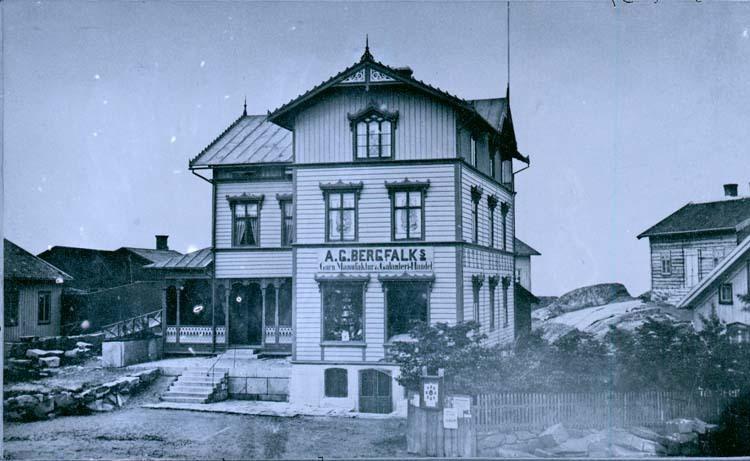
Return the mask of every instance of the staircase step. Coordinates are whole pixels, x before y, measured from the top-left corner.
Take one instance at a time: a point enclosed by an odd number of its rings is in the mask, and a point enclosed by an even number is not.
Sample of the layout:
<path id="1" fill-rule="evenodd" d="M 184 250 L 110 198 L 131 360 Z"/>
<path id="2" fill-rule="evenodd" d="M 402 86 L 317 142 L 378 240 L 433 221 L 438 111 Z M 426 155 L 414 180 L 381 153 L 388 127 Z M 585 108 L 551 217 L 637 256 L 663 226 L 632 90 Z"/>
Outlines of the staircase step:
<path id="1" fill-rule="evenodd" d="M 197 397 L 206 399 L 210 396 L 213 391 L 203 392 L 204 391 L 188 392 L 178 391 L 174 391 L 170 389 L 163 395 L 170 397 Z"/>
<path id="2" fill-rule="evenodd" d="M 192 393 L 205 394 L 209 395 L 214 392 L 214 387 L 210 385 L 206 386 L 192 385 L 185 385 L 176 383 L 178 384 L 174 384 L 169 388 L 168 393 L 174 392 L 179 393 Z"/>
<path id="3" fill-rule="evenodd" d="M 205 397 L 179 397 L 167 395 L 161 396 L 161 400 L 166 402 L 183 403 L 197 403 L 204 404 L 209 400 Z"/>
<path id="4" fill-rule="evenodd" d="M 210 379 L 205 380 L 195 379 L 178 379 L 174 384 L 184 385 L 189 386 L 199 386 L 214 387 L 224 382 L 224 380 L 219 380 L 219 379 L 211 381 Z"/>

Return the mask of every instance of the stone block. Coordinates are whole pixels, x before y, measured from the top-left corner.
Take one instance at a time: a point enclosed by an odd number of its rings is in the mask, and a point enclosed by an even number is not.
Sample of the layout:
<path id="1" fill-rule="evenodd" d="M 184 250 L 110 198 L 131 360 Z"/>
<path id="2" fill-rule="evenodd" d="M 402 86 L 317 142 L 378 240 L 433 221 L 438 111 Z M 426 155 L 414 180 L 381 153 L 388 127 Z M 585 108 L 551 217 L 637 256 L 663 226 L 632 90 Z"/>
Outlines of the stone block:
<path id="1" fill-rule="evenodd" d="M 38 358 L 38 363 L 39 361 L 40 366 L 47 368 L 56 368 L 60 366 L 60 357 L 52 356 L 44 356 Z"/>
<path id="2" fill-rule="evenodd" d="M 679 433 L 674 435 L 674 437 L 678 442 L 680 445 L 690 443 L 697 441 L 698 437 L 698 434 L 694 432 L 690 432 L 688 433 Z"/>
<path id="3" fill-rule="evenodd" d="M 246 378 L 247 386 L 246 394 L 268 394 L 269 389 L 268 382 L 265 378 Z"/>
<path id="4" fill-rule="evenodd" d="M 559 445 L 569 439 L 569 435 L 567 431 L 564 426 L 560 422 L 548 428 L 538 436 L 544 448 L 550 448 Z"/>
<path id="5" fill-rule="evenodd" d="M 636 451 L 645 453 L 654 454 L 663 450 L 659 443 L 639 437 L 624 430 L 612 430 L 609 435 L 609 439 L 612 443 L 628 450 Z"/>
<path id="6" fill-rule="evenodd" d="M 671 434 L 680 433 L 686 433 L 693 432 L 694 422 L 690 419 L 681 418 L 667 421 L 666 426 L 666 432 Z"/>
<path id="7" fill-rule="evenodd" d="M 496 448 L 502 446 L 506 443 L 506 435 L 502 433 L 495 433 L 481 439 L 480 438 L 477 445 L 481 449 L 489 449 Z"/>
<path id="8" fill-rule="evenodd" d="M 76 341 L 76 346 L 78 349 L 85 350 L 93 348 L 93 344 L 86 342 L 82 341 L 78 341 L 77 343 Z"/>
<path id="9" fill-rule="evenodd" d="M 150 383 L 156 379 L 159 375 L 159 371 L 158 367 L 153 369 L 149 369 L 130 374 L 130 376 L 138 377 L 141 383 L 146 384 Z"/>
<path id="10" fill-rule="evenodd" d="M 125 393 L 129 393 L 135 390 L 140 384 L 140 378 L 136 376 L 125 376 L 117 380 L 120 384 L 119 388 L 120 392 Z"/>
<path id="11" fill-rule="evenodd" d="M 268 393 L 278 395 L 288 395 L 289 391 L 289 379 L 285 378 L 268 378 Z"/>
<path id="12" fill-rule="evenodd" d="M 111 411 L 115 409 L 114 405 L 104 401 L 103 399 L 98 399 L 85 405 L 90 410 L 96 412 L 107 412 Z"/>
<path id="13" fill-rule="evenodd" d="M 55 406 L 54 399 L 48 396 L 44 396 L 43 398 L 39 399 L 38 403 L 33 407 L 31 412 L 35 418 L 42 419 L 46 419 L 50 413 L 54 412 Z"/>

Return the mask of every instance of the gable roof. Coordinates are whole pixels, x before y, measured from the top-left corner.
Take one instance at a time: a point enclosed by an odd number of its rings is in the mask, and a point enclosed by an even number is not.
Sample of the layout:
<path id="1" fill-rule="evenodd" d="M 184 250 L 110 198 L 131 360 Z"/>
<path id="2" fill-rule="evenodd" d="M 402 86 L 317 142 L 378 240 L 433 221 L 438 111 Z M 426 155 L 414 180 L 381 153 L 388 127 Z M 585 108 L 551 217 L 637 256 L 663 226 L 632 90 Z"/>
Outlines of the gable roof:
<path id="1" fill-rule="evenodd" d="M 744 197 L 725 200 L 699 203 L 690 202 L 666 218 L 637 236 L 637 238 L 693 233 L 716 231 L 736 231 L 750 220 L 750 197 Z"/>
<path id="2" fill-rule="evenodd" d="M 468 101 L 439 88 L 430 85 L 413 77 L 410 70 L 392 67 L 375 60 L 367 47 L 359 62 L 357 62 L 272 111 L 268 115 L 268 120 L 288 129 L 292 129 L 292 119 L 289 115 L 292 110 L 335 85 L 353 85 L 403 84 L 448 103 L 484 124 L 489 128 L 500 133 L 506 120 L 511 120 L 503 114 L 510 114 L 507 99 L 497 98 L 485 100 Z M 513 157 L 528 163 L 529 159 L 518 152 L 513 145 Z M 377 80 L 372 80 L 373 75 L 377 75 Z M 501 100 L 505 101 L 503 106 Z"/>
<path id="3" fill-rule="evenodd" d="M 205 269 L 213 263 L 213 257 L 211 248 L 205 248 L 182 255 L 177 256 L 158 262 L 150 264 L 143 267 L 151 269 L 175 269 L 179 270 L 184 269 L 190 270 L 199 269 Z"/>
<path id="4" fill-rule="evenodd" d="M 513 253 L 517 256 L 528 256 L 541 255 L 541 253 L 518 238 L 514 238 L 514 250 L 516 251 Z"/>
<path id="5" fill-rule="evenodd" d="M 153 263 L 166 260 L 176 256 L 181 256 L 182 254 L 174 250 L 162 250 L 145 248 L 125 247 L 121 247 L 115 252 L 124 251 L 130 252 Z"/>
<path id="6" fill-rule="evenodd" d="M 287 163 L 293 160 L 292 144 L 292 133 L 287 129 L 268 121 L 266 115 L 249 115 L 244 114 L 234 122 L 199 154 L 189 162 L 189 167 L 208 167 L 255 163 Z"/>
<path id="7" fill-rule="evenodd" d="M 51 264 L 32 254 L 10 241 L 4 238 L 4 278 L 9 279 L 36 280 L 42 280 L 57 281 L 58 279 L 67 280 L 72 280 L 71 276 Z"/>
<path id="8" fill-rule="evenodd" d="M 687 295 L 678 303 L 677 307 L 688 307 L 691 303 L 695 301 L 710 288 L 715 286 L 718 281 L 722 279 L 724 275 L 730 272 L 736 267 L 735 263 L 742 260 L 745 255 L 750 255 L 750 236 L 748 236 L 723 259 L 719 263 L 709 274 L 689 291 Z"/>

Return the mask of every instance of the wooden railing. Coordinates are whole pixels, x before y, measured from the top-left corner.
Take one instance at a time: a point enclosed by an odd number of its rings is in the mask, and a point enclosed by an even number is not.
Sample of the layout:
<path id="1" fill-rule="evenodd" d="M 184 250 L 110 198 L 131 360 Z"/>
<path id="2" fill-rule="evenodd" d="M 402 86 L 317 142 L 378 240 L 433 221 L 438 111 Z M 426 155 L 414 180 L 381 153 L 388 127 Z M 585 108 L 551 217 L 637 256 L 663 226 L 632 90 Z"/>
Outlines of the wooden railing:
<path id="1" fill-rule="evenodd" d="M 477 425 L 480 430 L 498 429 L 503 430 L 518 430 L 543 429 L 557 423 L 561 423 L 570 428 L 585 429 L 632 426 L 644 426 L 657 427 L 674 418 L 696 417 L 708 422 L 715 422 L 736 392 L 665 392 L 617 393 L 601 392 L 597 393 L 565 393 L 551 394 L 517 393 L 484 394 L 476 396 L 474 410 Z"/>
<path id="2" fill-rule="evenodd" d="M 126 338 L 124 337 L 134 336 L 148 332 L 161 333 L 162 321 L 162 310 L 157 310 L 134 317 L 100 327 L 102 331 L 105 335 L 105 339 Z"/>
<path id="3" fill-rule="evenodd" d="M 210 326 L 200 326 L 188 325 L 174 326 L 170 325 L 166 327 L 165 340 L 167 344 L 172 344 L 176 343 L 185 344 L 213 344 L 213 328 Z M 216 344 L 224 344 L 226 340 L 226 327 L 222 326 L 216 326 Z"/>

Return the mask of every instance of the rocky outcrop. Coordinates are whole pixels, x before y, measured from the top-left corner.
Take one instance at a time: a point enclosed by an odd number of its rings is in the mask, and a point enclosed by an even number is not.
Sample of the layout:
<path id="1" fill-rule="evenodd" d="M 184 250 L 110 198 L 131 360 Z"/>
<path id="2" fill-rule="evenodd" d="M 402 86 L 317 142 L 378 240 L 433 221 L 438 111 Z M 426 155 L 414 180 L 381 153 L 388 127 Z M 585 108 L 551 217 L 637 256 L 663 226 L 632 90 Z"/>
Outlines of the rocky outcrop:
<path id="1" fill-rule="evenodd" d="M 606 283 L 578 288 L 562 295 L 547 307 L 551 312 L 558 313 L 569 312 L 589 307 L 599 306 L 633 299 L 625 287 L 625 286 L 619 283 Z"/>
<path id="2" fill-rule="evenodd" d="M 97 386 L 88 386 L 78 385 L 70 387 L 58 387 L 52 388 L 37 384 L 25 383 L 9 386 L 4 389 L 5 398 L 4 403 L 4 419 L 11 421 L 25 421 L 41 419 L 47 419 L 60 415 L 71 415 L 110 411 L 120 407 L 126 403 L 130 396 L 144 389 L 154 381 L 159 375 L 159 369 L 150 369 L 128 375 Z"/>
<path id="3" fill-rule="evenodd" d="M 81 341 L 76 341 L 71 349 L 67 350 L 30 348 L 23 350 L 23 358 L 6 358 L 4 365 L 4 383 L 25 381 L 47 377 L 57 373 L 59 366 L 78 364 L 82 362 L 96 354 L 93 344 Z"/>
<path id="4" fill-rule="evenodd" d="M 617 457 L 637 458 L 659 456 L 695 456 L 700 454 L 700 438 L 717 427 L 696 419 L 680 419 L 668 421 L 663 431 L 657 432 L 644 427 L 616 428 L 601 430 L 579 430 L 567 429 L 561 424 L 556 424 L 543 431 L 519 431 L 507 433 L 499 433 L 483 434 L 478 437 L 478 456 L 511 458 L 540 457 L 600 458 Z"/>

